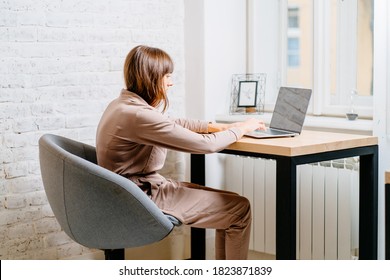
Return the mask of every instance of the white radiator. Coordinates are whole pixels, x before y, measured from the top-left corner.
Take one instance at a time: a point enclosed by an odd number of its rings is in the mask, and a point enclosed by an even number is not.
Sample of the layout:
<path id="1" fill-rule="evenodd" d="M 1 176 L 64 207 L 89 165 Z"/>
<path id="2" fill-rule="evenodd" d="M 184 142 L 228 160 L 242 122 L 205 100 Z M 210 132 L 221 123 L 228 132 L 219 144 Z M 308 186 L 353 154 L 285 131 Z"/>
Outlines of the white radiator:
<path id="1" fill-rule="evenodd" d="M 331 161 L 299 166 L 297 174 L 297 259 L 356 259 L 358 254 L 358 220 L 359 166 L 357 157 L 343 160 Z M 256 251 L 275 255 L 275 216 L 276 162 L 273 160 L 227 155 L 225 162 L 225 185 L 227 189 L 243 195 L 249 199 L 252 205 L 253 219 L 250 249 Z"/>

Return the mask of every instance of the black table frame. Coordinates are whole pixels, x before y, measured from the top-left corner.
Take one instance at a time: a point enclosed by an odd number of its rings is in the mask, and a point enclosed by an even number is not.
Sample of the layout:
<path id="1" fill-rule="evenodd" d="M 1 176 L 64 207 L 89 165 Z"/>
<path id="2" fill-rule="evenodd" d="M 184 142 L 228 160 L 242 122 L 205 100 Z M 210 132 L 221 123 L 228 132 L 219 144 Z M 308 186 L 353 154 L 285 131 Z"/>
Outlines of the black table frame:
<path id="1" fill-rule="evenodd" d="M 296 194 L 297 166 L 299 165 L 343 158 L 359 156 L 360 160 L 359 173 L 359 260 L 368 260 L 377 259 L 378 229 L 378 145 L 372 145 L 347 149 L 293 156 L 284 156 L 226 149 L 219 153 L 256 157 L 276 160 L 276 259 L 296 259 Z M 193 237 L 191 243 L 191 253 L 192 259 L 205 259 L 205 229 L 192 228 L 191 233 Z M 191 181 L 198 184 L 205 185 L 205 155 L 191 154 Z"/>
<path id="2" fill-rule="evenodd" d="M 390 183 L 385 183 L 385 260 L 390 260 Z"/>

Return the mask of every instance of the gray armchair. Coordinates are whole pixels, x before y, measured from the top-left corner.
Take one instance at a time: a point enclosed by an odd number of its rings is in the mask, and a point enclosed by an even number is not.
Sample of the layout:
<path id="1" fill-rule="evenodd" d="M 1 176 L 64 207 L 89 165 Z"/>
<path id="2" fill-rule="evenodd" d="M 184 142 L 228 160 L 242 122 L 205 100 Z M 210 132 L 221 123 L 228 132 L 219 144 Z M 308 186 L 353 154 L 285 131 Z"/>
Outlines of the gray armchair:
<path id="1" fill-rule="evenodd" d="M 164 214 L 134 183 L 123 177 L 97 165 L 95 147 L 59 136 L 45 133 L 39 140 L 39 153 L 41 173 L 45 190 L 49 203 L 58 222 L 68 236 L 81 245 L 91 248 L 96 248 L 104 250 L 106 259 L 124 259 L 124 248 L 131 248 L 153 243 L 163 239 L 180 223 L 176 218 Z"/>

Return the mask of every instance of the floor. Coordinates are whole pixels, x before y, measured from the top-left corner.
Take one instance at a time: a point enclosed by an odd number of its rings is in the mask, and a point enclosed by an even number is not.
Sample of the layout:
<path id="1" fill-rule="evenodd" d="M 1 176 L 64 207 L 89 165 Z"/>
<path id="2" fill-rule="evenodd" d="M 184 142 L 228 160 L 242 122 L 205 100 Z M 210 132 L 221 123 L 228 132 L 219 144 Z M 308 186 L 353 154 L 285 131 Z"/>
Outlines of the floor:
<path id="1" fill-rule="evenodd" d="M 276 260 L 275 255 L 265 254 L 267 253 L 262 253 L 254 251 L 249 251 L 248 258 L 250 260 Z"/>

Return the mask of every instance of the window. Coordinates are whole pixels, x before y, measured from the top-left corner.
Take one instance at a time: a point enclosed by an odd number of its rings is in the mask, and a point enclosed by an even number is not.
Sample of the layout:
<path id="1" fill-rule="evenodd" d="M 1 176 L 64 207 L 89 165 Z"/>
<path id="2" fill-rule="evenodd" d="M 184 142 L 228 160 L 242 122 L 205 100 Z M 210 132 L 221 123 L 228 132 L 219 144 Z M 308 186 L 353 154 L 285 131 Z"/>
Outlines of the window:
<path id="1" fill-rule="evenodd" d="M 282 85 L 313 88 L 310 113 L 316 115 L 345 116 L 346 112 L 350 110 L 352 95 L 354 106 L 360 117 L 372 118 L 373 77 L 373 40 L 374 0 L 298 0 L 256 1 L 252 0 L 255 9 L 253 21 L 248 24 L 253 24 L 253 57 L 253 72 L 267 72 L 266 109 L 272 110 L 276 97 L 278 88 Z"/>
<path id="2" fill-rule="evenodd" d="M 294 68 L 299 67 L 300 63 L 300 48 L 299 44 L 300 44 L 299 38 L 295 37 L 288 37 L 288 67 L 290 68 Z"/>
<path id="3" fill-rule="evenodd" d="M 286 32 L 287 32 L 287 60 L 286 71 L 285 84 L 289 86 L 312 88 L 312 81 L 313 77 L 312 74 L 313 62 L 312 55 L 313 45 L 312 36 L 313 32 L 312 25 L 313 27 L 312 12 L 312 1 L 308 0 L 302 1 L 288 1 L 287 6 L 287 20 L 288 24 Z"/>
<path id="4" fill-rule="evenodd" d="M 287 63 L 289 68 L 295 68 L 299 67 L 300 63 L 300 40 L 299 35 L 300 31 L 299 26 L 299 7 L 288 7 L 288 26 L 287 33 L 288 31 L 287 38 L 287 56 L 288 54 Z"/>
<path id="5" fill-rule="evenodd" d="M 297 7 L 289 7 L 288 10 L 288 28 L 299 28 L 299 8 Z"/>
<path id="6" fill-rule="evenodd" d="M 328 11 L 329 15 L 324 24 L 328 26 L 329 33 L 324 36 L 328 36 L 327 46 L 324 51 L 329 58 L 329 71 L 328 90 L 328 95 L 325 101 L 326 105 L 324 110 L 330 112 L 336 112 L 336 106 L 350 106 L 352 101 L 356 107 L 360 107 L 361 114 L 367 116 L 371 115 L 368 111 L 372 105 L 373 87 L 373 10 L 374 0 L 332 0 L 327 2 L 325 7 Z M 358 96 L 353 96 L 355 91 Z"/>

